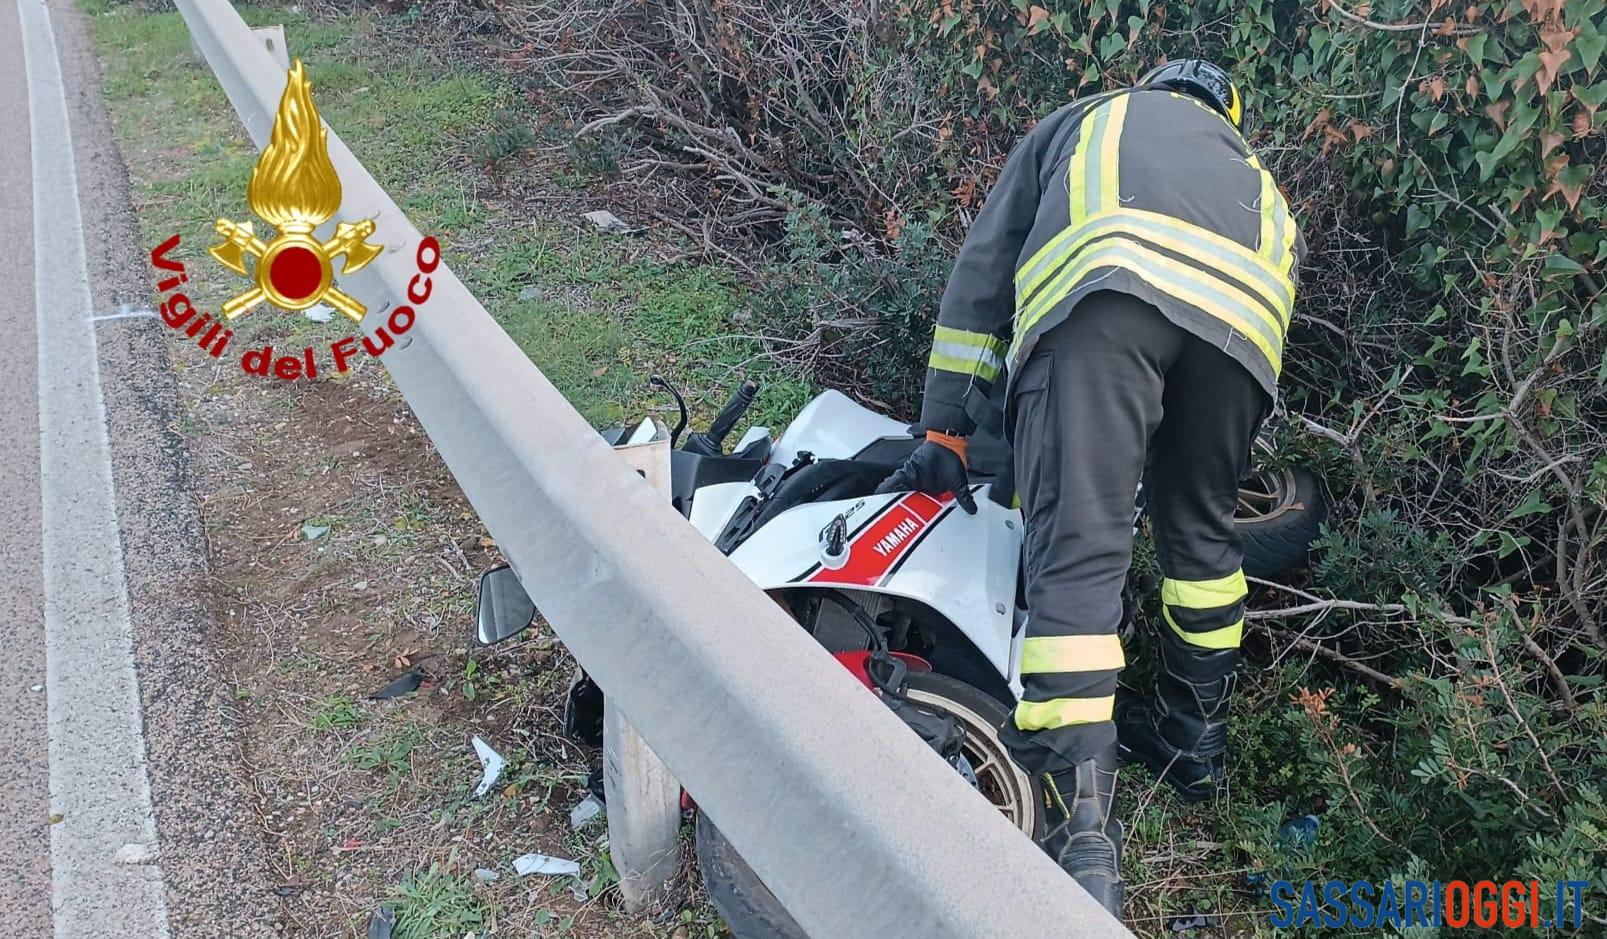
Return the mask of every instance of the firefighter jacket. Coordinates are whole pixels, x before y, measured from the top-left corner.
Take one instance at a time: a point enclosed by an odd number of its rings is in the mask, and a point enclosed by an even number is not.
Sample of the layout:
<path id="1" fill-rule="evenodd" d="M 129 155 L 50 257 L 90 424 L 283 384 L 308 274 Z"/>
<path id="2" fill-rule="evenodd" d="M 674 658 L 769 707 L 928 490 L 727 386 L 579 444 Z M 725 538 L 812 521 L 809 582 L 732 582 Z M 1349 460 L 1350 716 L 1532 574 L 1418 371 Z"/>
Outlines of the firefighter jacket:
<path id="1" fill-rule="evenodd" d="M 986 409 L 992 386 L 1028 356 L 1036 339 L 1062 321 L 1085 294 L 1104 289 L 1133 295 L 1159 308 L 1171 321 L 1231 355 L 1274 397 L 1304 244 L 1284 197 L 1235 127 L 1197 99 L 1152 86 L 1111 92 L 1070 103 L 1038 123 L 1017 146 L 966 237 L 943 296 L 928 369 L 921 423 L 924 428 L 968 435 Z"/>

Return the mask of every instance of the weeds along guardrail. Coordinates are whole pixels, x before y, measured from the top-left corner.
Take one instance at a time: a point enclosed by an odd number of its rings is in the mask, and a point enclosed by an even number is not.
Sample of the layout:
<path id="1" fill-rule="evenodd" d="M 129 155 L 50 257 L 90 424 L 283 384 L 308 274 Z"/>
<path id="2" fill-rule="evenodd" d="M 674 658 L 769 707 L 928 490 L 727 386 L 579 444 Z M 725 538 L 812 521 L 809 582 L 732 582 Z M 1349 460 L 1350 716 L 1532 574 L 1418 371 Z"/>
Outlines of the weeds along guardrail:
<path id="1" fill-rule="evenodd" d="M 558 635 L 807 931 L 820 939 L 1037 939 L 1131 935 L 1095 903 L 717 552 L 603 442 L 443 263 L 435 272 L 429 308 L 382 360 L 471 503 Z M 226 0 L 177 0 L 194 38 L 258 147 L 266 142 L 286 76 Z M 405 297 L 421 235 L 332 130 L 328 149 L 343 186 L 341 220 L 374 219 L 384 251 L 368 268 L 341 280 L 380 314 L 363 320 L 369 332 Z"/>

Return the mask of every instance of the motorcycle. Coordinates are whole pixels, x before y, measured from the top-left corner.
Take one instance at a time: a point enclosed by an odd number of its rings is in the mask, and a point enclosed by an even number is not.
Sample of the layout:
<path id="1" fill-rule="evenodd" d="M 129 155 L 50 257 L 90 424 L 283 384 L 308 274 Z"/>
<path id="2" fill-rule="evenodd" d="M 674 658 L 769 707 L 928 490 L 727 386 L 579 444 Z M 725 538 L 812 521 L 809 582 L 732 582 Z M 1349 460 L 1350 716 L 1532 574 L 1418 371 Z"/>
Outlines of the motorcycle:
<path id="1" fill-rule="evenodd" d="M 728 454 L 724 442 L 758 395 L 758 385 L 745 381 L 705 431 L 683 437 L 688 410 L 676 389 L 654 378 L 677 402 L 681 418 L 671 437 L 671 498 L 674 508 L 943 756 L 974 788 L 1027 836 L 1041 835 L 1045 802 L 1038 781 L 1015 766 L 998 733 L 1021 692 L 1019 656 L 1025 618 L 1021 565 L 1022 529 L 1005 442 L 982 431 L 970 440 L 971 489 L 979 511 L 972 516 L 959 509 L 952 494 L 875 493 L 875 489 L 921 442 L 911 428 L 830 389 L 810 401 L 778 436 L 762 425 L 748 428 Z M 1237 525 L 1245 550 L 1244 569 L 1253 576 L 1276 576 L 1302 560 L 1326 513 L 1319 481 L 1304 469 L 1257 469 L 1241 486 Z M 801 939 L 806 936 L 708 818 L 700 813 L 696 828 L 697 856 L 712 901 L 737 939 Z M 600 737 L 601 694 L 583 678 L 571 690 L 565 729 L 584 740 Z M 518 588 L 509 570 L 482 578 L 482 598 Z M 646 423 L 603 433 L 616 446 L 650 432 Z M 1146 584 L 1128 587 L 1126 629 Z M 1143 515 L 1142 488 L 1135 494 L 1134 533 Z M 1258 440 L 1257 453 L 1270 456 L 1270 444 Z"/>

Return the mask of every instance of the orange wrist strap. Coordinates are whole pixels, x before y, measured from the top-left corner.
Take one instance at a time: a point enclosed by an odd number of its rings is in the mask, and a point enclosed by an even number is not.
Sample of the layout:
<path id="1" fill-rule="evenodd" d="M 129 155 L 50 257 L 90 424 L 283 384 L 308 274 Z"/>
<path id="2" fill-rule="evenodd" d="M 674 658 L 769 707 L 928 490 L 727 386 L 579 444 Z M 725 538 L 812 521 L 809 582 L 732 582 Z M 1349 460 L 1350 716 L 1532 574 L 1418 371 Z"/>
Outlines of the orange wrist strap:
<path id="1" fill-rule="evenodd" d="M 927 440 L 942 446 L 957 454 L 963 463 L 968 465 L 967 450 L 967 441 L 965 437 L 950 434 L 938 431 L 927 431 L 926 436 Z"/>

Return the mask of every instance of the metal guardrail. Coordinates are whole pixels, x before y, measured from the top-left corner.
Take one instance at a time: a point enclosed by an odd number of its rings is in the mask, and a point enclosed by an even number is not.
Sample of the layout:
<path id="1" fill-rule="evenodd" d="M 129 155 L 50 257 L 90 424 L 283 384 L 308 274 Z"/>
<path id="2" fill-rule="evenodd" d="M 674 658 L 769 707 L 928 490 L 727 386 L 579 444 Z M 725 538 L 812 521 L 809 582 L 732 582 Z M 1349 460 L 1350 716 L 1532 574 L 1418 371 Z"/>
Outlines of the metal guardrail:
<path id="1" fill-rule="evenodd" d="M 554 388 L 444 264 L 433 273 L 434 291 L 411 331 L 382 360 L 477 512 L 562 640 L 806 930 L 817 939 L 1037 939 L 1131 936 L 972 789 L 629 469 Z M 193 36 L 258 147 L 265 146 L 285 75 L 226 0 L 177 0 Z M 404 298 L 421 235 L 332 130 L 328 148 L 345 190 L 339 219 L 376 219 L 382 257 L 343 282 L 380 312 Z"/>

